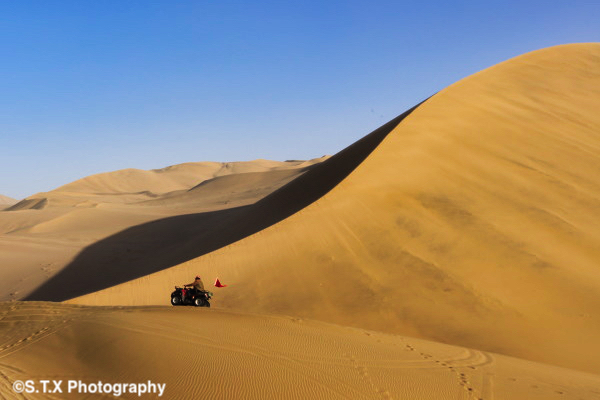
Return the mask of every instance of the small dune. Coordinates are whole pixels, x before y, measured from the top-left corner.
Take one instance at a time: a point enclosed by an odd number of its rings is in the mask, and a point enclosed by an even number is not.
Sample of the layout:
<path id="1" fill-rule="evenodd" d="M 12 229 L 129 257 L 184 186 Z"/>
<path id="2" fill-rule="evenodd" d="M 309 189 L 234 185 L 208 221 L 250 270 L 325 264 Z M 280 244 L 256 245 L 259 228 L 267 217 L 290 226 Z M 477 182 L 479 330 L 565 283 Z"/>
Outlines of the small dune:
<path id="1" fill-rule="evenodd" d="M 6 208 L 6 211 L 12 211 L 32 209 L 39 210 L 44 208 L 48 203 L 47 198 L 36 198 L 34 199 L 25 199 L 18 202 Z"/>

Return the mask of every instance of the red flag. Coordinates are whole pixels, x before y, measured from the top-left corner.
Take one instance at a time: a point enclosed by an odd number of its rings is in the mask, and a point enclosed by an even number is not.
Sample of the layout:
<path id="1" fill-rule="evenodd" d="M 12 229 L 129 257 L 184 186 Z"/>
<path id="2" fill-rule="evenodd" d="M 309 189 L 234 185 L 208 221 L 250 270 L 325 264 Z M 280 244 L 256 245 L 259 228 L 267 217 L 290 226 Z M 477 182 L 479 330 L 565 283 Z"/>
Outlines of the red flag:
<path id="1" fill-rule="evenodd" d="M 223 285 L 219 280 L 219 278 L 216 278 L 216 280 L 214 284 L 215 287 L 225 287 L 228 285 Z"/>

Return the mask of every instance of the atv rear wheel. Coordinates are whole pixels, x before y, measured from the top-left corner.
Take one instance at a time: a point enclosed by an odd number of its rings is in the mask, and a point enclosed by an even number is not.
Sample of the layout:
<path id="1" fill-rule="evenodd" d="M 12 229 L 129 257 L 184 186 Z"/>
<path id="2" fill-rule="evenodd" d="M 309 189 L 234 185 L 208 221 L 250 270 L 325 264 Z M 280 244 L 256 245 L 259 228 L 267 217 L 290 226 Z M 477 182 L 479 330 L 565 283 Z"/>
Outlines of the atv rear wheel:
<path id="1" fill-rule="evenodd" d="M 174 306 L 181 305 L 182 303 L 181 297 L 177 296 L 173 296 L 172 298 L 171 296 L 171 304 Z"/>

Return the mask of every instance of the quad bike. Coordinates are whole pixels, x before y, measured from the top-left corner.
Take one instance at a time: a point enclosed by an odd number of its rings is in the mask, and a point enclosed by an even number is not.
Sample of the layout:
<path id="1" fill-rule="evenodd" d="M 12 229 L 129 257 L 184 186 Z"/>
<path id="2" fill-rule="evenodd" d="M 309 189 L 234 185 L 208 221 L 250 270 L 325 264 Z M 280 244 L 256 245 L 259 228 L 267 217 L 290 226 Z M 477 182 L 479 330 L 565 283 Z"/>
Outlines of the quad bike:
<path id="1" fill-rule="evenodd" d="M 188 289 L 176 286 L 175 287 L 175 291 L 172 292 L 171 297 L 171 303 L 173 306 L 184 305 L 192 305 L 200 307 L 210 307 L 210 302 L 208 301 L 212 298 L 212 293 L 207 291 L 201 291 L 194 289 Z"/>

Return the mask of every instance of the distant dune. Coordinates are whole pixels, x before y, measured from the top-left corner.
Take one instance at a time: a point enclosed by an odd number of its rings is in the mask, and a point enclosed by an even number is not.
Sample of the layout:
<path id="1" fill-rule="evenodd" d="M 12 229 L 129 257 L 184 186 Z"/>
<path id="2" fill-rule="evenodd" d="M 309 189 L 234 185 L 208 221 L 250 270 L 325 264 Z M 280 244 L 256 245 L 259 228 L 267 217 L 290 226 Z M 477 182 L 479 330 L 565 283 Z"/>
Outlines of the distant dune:
<path id="1" fill-rule="evenodd" d="M 409 114 L 369 137 L 384 141 L 362 142 L 340 153 L 248 208 L 263 216 L 268 212 L 293 215 L 253 235 L 178 266 L 70 301 L 74 303 L 104 305 L 167 304 L 172 286 L 187 281 L 197 273 L 209 281 L 217 276 L 230 286 L 217 292 L 214 305 L 252 312 L 279 313 L 434 340 L 599 373 L 600 360 L 590 355 L 600 353 L 600 272 L 600 169 L 600 44 L 576 44 L 550 48 L 523 55 L 473 75 L 439 92 Z M 349 176 L 331 174 L 341 168 L 347 168 Z"/>
<path id="2" fill-rule="evenodd" d="M 14 204 L 18 202 L 18 201 L 12 198 L 0 194 L 0 209 L 5 208 Z"/>
<path id="3" fill-rule="evenodd" d="M 3 268 L 0 283 L 0 300 L 22 299 L 61 271 L 86 247 L 107 237 L 141 224 L 172 217 L 213 212 L 211 220 L 217 225 L 228 209 L 236 209 L 255 202 L 304 173 L 328 157 L 308 161 L 281 162 L 264 160 L 225 163 L 209 162 L 187 163 L 149 171 L 131 169 L 105 173 L 84 178 L 49 192 L 39 193 L 22 200 L 0 213 L 0 256 Z M 103 269 L 108 265 L 117 266 L 116 257 L 125 265 L 132 265 L 132 259 L 138 260 L 141 270 L 129 269 L 138 274 L 131 276 L 125 271 L 117 283 L 155 271 L 149 268 L 149 260 L 139 246 L 153 247 L 160 238 L 151 235 L 129 237 L 128 241 L 116 243 L 111 249 L 103 248 L 105 258 L 97 260 Z M 90 285 L 81 285 L 85 281 L 99 281 L 91 268 L 82 271 L 85 278 L 74 283 L 75 288 L 92 290 Z M 59 293 L 68 293 L 70 286 L 57 288 Z M 172 240 L 177 240 L 184 231 L 172 235 Z M 190 259 L 183 257 L 169 266 Z"/>
<path id="4" fill-rule="evenodd" d="M 126 169 L 89 176 L 62 186 L 50 192 L 39 193 L 25 199 L 13 206 L 11 210 L 17 210 L 34 208 L 39 209 L 49 206 L 56 207 L 94 207 L 100 204 L 133 204 L 166 198 L 173 202 L 176 197 L 183 194 L 194 187 L 207 181 L 227 176 L 237 176 L 239 181 L 243 182 L 245 175 L 250 173 L 259 175 L 267 172 L 288 171 L 289 176 L 295 176 L 290 170 L 295 172 L 328 158 L 324 158 L 307 161 L 292 161 L 282 162 L 266 160 L 257 160 L 245 162 L 198 162 L 181 164 L 153 170 Z M 246 184 L 245 189 L 252 192 L 255 187 Z M 204 205 L 202 199 L 197 199 L 196 207 Z M 240 200 L 235 196 L 231 196 L 231 204 Z M 266 187 L 271 183 L 266 179 Z M 255 195 L 251 200 L 257 200 Z"/>

